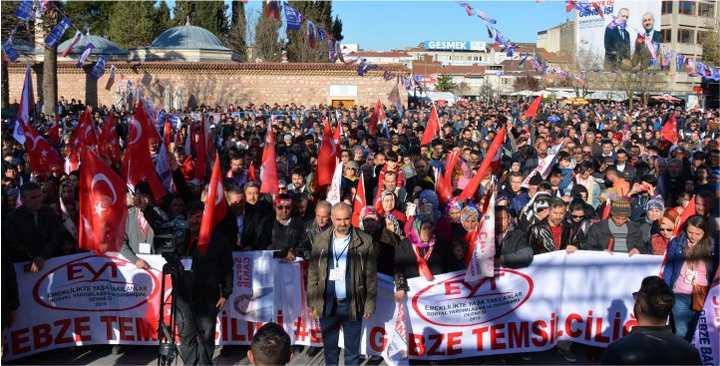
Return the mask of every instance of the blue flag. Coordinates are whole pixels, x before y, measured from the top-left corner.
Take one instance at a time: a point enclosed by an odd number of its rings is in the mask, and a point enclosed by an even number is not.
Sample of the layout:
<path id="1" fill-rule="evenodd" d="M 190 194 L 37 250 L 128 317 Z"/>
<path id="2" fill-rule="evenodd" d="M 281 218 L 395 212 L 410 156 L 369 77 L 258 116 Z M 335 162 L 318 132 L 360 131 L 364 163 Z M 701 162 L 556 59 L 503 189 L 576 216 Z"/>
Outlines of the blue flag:
<path id="1" fill-rule="evenodd" d="M 92 52 L 95 47 L 92 43 L 88 42 L 82 54 L 81 55 L 76 67 L 81 68 L 84 64 L 87 59 Z"/>
<path id="2" fill-rule="evenodd" d="M 19 3 L 17 8 L 16 11 L 16 16 L 19 20 L 26 21 L 30 20 L 32 17 L 32 9 L 33 1 L 31 0 L 24 0 Z"/>
<path id="3" fill-rule="evenodd" d="M 296 9 L 290 6 L 289 4 L 285 3 L 284 6 L 284 10 L 286 21 L 286 30 L 300 30 L 301 26 L 304 19 L 303 15 Z"/>
<path id="4" fill-rule="evenodd" d="M 13 48 L 12 39 L 8 39 L 7 41 L 2 44 L 2 50 L 5 54 L 5 55 L 10 62 L 14 62 L 17 60 L 19 56 L 17 51 L 14 47 Z"/>
<path id="5" fill-rule="evenodd" d="M 318 28 L 318 39 L 319 41 L 323 41 L 325 39 L 326 35 L 325 30 L 322 28 Z"/>
<path id="6" fill-rule="evenodd" d="M 682 71 L 682 70 L 684 67 L 685 62 L 685 58 L 683 54 L 677 53 L 676 56 L 676 67 L 677 71 Z"/>
<path id="7" fill-rule="evenodd" d="M 104 73 L 105 71 L 106 62 L 104 58 L 105 57 L 99 56 L 95 64 L 91 70 L 90 73 L 91 78 L 95 80 L 99 79 Z"/>
<path id="8" fill-rule="evenodd" d="M 71 24 L 70 20 L 66 17 L 62 17 L 64 18 L 54 27 L 50 33 L 46 38 L 45 43 L 48 48 L 52 48 L 56 47 L 58 43 L 67 29 L 70 28 Z"/>

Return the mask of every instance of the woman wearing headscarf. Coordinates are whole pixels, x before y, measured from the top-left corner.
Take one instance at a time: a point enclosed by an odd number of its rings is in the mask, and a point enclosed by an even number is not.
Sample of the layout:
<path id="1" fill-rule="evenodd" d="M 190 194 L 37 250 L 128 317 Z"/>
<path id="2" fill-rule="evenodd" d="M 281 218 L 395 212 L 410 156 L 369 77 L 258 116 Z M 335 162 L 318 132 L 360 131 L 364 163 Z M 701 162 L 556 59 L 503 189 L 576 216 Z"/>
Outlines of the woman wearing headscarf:
<path id="1" fill-rule="evenodd" d="M 380 197 L 380 199 L 376 202 L 375 207 L 378 215 L 384 218 L 391 216 L 402 225 L 399 229 L 402 230 L 406 222 L 406 217 L 404 213 L 397 209 L 397 199 L 395 193 L 388 191 L 384 191 Z"/>
<path id="2" fill-rule="evenodd" d="M 394 273 L 394 262 L 395 250 L 401 239 L 400 233 L 401 231 L 399 224 L 392 215 L 388 215 L 384 218 L 379 216 L 375 208 L 367 206 L 363 209 L 360 215 L 360 229 L 371 235 L 376 245 L 377 253 L 377 272 L 392 276 Z"/>
<path id="3" fill-rule="evenodd" d="M 699 313 L 703 308 L 708 289 L 717 270 L 719 253 L 714 241 L 708 234 L 708 226 L 706 221 L 702 216 L 693 215 L 685 223 L 683 232 L 669 242 L 666 257 L 666 264 L 663 270 L 663 278 L 675 295 L 675 302 L 672 309 L 671 320 L 675 330 L 675 334 L 690 341 L 695 331 Z"/>
<path id="4" fill-rule="evenodd" d="M 395 295 L 396 301 L 402 301 L 408 289 L 407 279 L 420 276 L 427 281 L 432 281 L 435 276 L 452 270 L 452 262 L 451 253 L 448 242 L 437 240 L 434 233 L 435 224 L 431 216 L 423 214 L 410 218 L 406 228 L 407 237 L 400 244 L 395 251 L 394 261 L 395 273 L 394 272 L 396 290 Z"/>

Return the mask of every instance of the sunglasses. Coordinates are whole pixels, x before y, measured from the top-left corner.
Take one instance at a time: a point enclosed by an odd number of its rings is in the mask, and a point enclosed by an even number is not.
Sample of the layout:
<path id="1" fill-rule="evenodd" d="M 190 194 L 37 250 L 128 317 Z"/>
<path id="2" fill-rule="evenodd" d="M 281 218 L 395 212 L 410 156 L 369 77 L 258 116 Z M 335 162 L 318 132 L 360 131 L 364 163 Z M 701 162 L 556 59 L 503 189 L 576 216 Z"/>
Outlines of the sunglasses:
<path id="1" fill-rule="evenodd" d="M 671 228 L 660 228 L 660 231 L 663 232 L 671 232 L 674 230 Z"/>
<path id="2" fill-rule="evenodd" d="M 584 219 L 585 216 L 583 215 L 571 215 L 573 219 L 579 220 Z"/>
<path id="3" fill-rule="evenodd" d="M 291 206 L 287 205 L 280 205 L 275 208 L 282 210 L 287 210 L 291 209 Z"/>

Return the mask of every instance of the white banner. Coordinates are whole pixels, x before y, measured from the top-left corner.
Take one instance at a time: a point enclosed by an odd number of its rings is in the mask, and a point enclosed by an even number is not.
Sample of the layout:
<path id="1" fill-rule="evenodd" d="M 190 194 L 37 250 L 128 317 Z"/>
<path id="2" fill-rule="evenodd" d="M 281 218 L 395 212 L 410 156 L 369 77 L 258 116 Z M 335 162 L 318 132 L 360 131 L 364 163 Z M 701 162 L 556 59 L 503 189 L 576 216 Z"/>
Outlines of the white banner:
<path id="1" fill-rule="evenodd" d="M 657 274 L 662 258 L 658 256 L 614 254 L 581 251 L 568 255 L 560 251 L 535 256 L 531 266 L 523 269 L 497 268 L 496 276 L 473 283 L 466 282 L 462 271 L 439 275 L 431 282 L 418 278 L 410 279 L 407 306 L 409 358 L 446 359 L 505 353 L 543 351 L 564 339 L 603 347 L 625 335 L 634 322 L 630 314 L 633 307 L 632 293 L 638 289 L 644 277 Z M 40 273 L 25 273 L 21 264 L 16 264 L 20 294 L 20 306 L 15 324 L 3 334 L 7 360 L 57 348 L 94 344 L 156 344 L 155 331 L 157 326 L 162 258 L 158 256 L 142 256 L 155 269 L 148 271 L 140 270 L 120 257 L 79 254 L 49 259 Z M 217 344 L 249 344 L 254 332 L 262 323 L 246 322 L 249 318 L 263 320 L 270 314 L 275 315 L 273 320 L 284 326 L 295 345 L 322 346 L 322 340 L 318 322 L 307 319 L 304 303 L 305 262 L 286 263 L 271 259 L 268 252 L 236 252 L 234 256 L 234 292 L 218 319 Z M 387 345 L 395 307 L 392 278 L 379 275 L 375 317 L 364 323 L 361 351 L 367 354 L 380 354 Z"/>
<path id="2" fill-rule="evenodd" d="M 693 342 L 693 344 L 699 351 L 702 365 L 720 365 L 720 283 L 717 283 L 709 289 L 704 308 L 699 317 L 698 323 Z"/>

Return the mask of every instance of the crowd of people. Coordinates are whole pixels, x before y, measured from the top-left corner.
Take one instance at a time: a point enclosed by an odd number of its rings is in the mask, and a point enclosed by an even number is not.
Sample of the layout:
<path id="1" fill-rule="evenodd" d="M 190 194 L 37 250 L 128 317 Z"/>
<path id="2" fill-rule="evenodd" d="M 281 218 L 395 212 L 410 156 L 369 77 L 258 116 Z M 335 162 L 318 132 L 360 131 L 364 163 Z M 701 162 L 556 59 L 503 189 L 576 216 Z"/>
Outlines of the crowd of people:
<path id="1" fill-rule="evenodd" d="M 397 301 L 405 299 L 409 277 L 426 277 L 466 268 L 472 250 L 471 235 L 477 231 L 485 210 L 495 210 L 495 265 L 516 268 L 530 266 L 534 255 L 561 250 L 571 254 L 578 250 L 608 251 L 628 255 L 645 254 L 666 255 L 662 277 L 671 292 L 670 323 L 675 334 L 690 341 L 707 288 L 718 278 L 718 210 L 720 166 L 720 111 L 684 110 L 665 105 L 628 107 L 624 103 L 600 102 L 579 107 L 546 100 L 536 116 L 526 117 L 527 101 L 500 97 L 491 101 L 468 101 L 436 107 L 440 129 L 430 144 L 420 144 L 433 106 L 412 104 L 403 112 L 390 105 L 384 112 L 385 119 L 370 127 L 373 108 L 288 105 L 202 106 L 192 110 L 165 112 L 174 119 L 171 143 L 167 147 L 173 188 L 160 198 L 146 183 L 137 184 L 128 196 L 128 210 L 122 254 L 140 268 L 149 267 L 137 254 L 154 253 L 154 213 L 186 230 L 181 246 L 182 254 L 195 257 L 188 290 L 202 293 L 203 304 L 187 307 L 206 315 L 190 332 L 198 339 L 196 346 L 180 348 L 184 359 L 203 364 L 211 362 L 215 315 L 229 296 L 232 284 L 231 264 L 226 262 L 228 251 L 276 250 L 280 259 L 291 260 L 300 257 L 310 261 L 307 302 L 321 322 L 326 364 L 338 364 L 338 328 L 344 328 L 345 364 L 358 364 L 361 324 L 375 312 L 376 272 L 394 276 Z M 12 138 L 14 121 L 3 122 L 2 160 L 2 263 L 27 262 L 26 271 L 38 272 L 48 258 L 78 252 L 78 170 L 36 175 L 24 147 Z M 212 163 L 197 175 L 198 154 L 184 142 L 201 119 L 210 124 L 208 140 L 221 159 L 228 213 L 215 228 L 208 253 L 197 253 L 197 241 Z M 328 185 L 318 185 L 318 156 L 326 123 L 339 137 L 337 154 L 342 166 L 339 203 L 328 203 Z M 36 113 L 31 124 L 45 136 L 59 122 L 61 140 L 53 146 L 65 156 L 74 126 L 86 107 L 81 101 L 61 99 L 57 117 Z M 278 194 L 261 193 L 262 154 L 268 122 L 276 134 Z M 94 126 L 100 131 L 109 114 L 113 114 L 120 147 L 126 146 L 133 108 L 104 106 L 92 110 Z M 496 165 L 469 199 L 459 200 L 485 159 L 497 159 L 486 152 L 501 130 L 505 134 Z M 451 197 L 438 194 L 437 183 L 446 172 L 450 153 L 459 156 L 450 173 Z M 668 141 L 660 131 L 669 118 L 675 118 L 678 141 Z M 365 194 L 362 212 L 352 212 L 358 191 Z M 3 322 L 13 317 L 12 302 L 3 301 Z M 161 151 L 160 141 L 151 141 L 150 150 L 154 160 Z M 107 162 L 120 172 L 120 160 Z M 495 207 L 484 205 L 494 193 Z"/>

